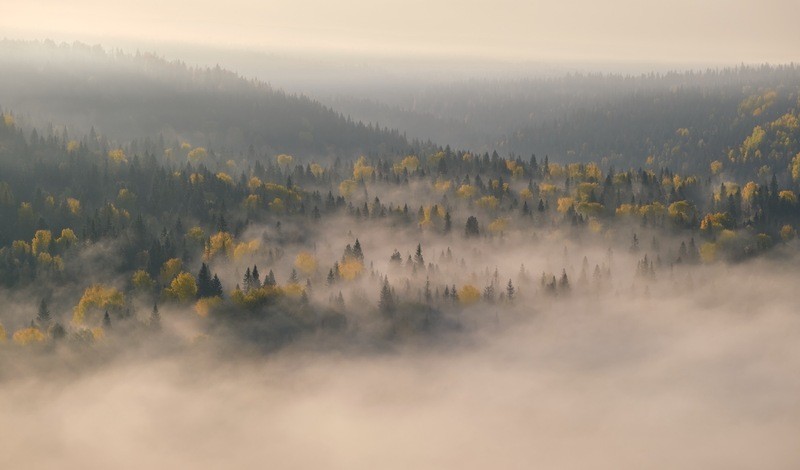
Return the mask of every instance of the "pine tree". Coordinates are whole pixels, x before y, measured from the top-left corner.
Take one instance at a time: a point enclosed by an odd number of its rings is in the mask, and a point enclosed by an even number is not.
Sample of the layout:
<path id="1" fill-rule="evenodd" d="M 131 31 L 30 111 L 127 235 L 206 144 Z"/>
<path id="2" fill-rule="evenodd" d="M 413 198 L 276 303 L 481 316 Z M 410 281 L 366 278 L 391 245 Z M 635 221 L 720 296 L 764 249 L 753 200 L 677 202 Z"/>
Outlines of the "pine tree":
<path id="1" fill-rule="evenodd" d="M 515 293 L 515 289 L 514 287 L 511 279 L 509 279 L 507 284 L 506 291 L 506 295 L 508 302 L 513 301 Z"/>
<path id="2" fill-rule="evenodd" d="M 111 321 L 110 316 L 108 310 L 106 310 L 103 317 L 103 326 L 106 330 L 111 328 Z"/>
<path id="3" fill-rule="evenodd" d="M 444 223 L 444 227 L 443 232 L 446 234 L 450 233 L 452 229 L 452 223 L 451 216 L 449 211 L 448 210 L 445 214 Z"/>

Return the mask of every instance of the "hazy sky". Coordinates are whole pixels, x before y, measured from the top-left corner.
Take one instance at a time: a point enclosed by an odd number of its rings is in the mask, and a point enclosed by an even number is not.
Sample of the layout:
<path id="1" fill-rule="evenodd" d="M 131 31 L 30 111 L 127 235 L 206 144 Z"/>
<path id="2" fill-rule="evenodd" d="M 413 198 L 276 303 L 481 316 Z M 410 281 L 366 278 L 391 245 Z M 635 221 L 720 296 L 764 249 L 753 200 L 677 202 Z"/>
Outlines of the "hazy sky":
<path id="1" fill-rule="evenodd" d="M 440 55 L 499 59 L 698 62 L 779 62 L 800 61 L 800 30 L 795 22 L 800 15 L 800 0 L 577 0 L 555 1 L 529 0 L 272 0 L 70 0 L 6 1 L 0 16 L 0 36 L 11 38 L 50 38 L 60 41 L 78 40 L 104 44 L 149 45 L 157 41 L 211 44 L 222 46 L 245 46 L 261 50 L 343 52 L 389 55 Z"/>

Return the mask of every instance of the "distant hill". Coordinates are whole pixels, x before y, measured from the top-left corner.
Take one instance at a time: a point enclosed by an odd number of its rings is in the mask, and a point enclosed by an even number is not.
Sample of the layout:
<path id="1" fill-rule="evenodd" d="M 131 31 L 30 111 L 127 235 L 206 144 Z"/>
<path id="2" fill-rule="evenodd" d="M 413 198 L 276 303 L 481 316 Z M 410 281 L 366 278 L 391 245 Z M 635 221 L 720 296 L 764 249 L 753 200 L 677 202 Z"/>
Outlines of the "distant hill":
<path id="1" fill-rule="evenodd" d="M 28 124 L 41 128 L 51 124 L 58 127 L 66 126 L 69 133 L 75 135 L 87 133 L 91 128 L 108 138 L 123 143 L 160 134 L 166 141 L 179 140 L 227 152 L 268 154 L 289 153 L 317 158 L 351 157 L 363 153 L 398 154 L 408 150 L 409 144 L 399 132 L 355 122 L 305 96 L 287 94 L 263 82 L 245 79 L 230 71 L 219 68 L 192 68 L 181 62 L 169 61 L 151 54 L 129 54 L 81 44 L 58 44 L 51 42 L 6 41 L 0 41 L 0 105 L 2 109 L 20 114 Z"/>
<path id="2" fill-rule="evenodd" d="M 774 136 L 767 132 L 761 156 L 783 161 L 794 156 L 797 135 L 789 122 L 788 141 L 779 129 L 788 119 L 772 124 L 786 115 L 796 115 L 800 90 L 800 66 L 779 66 L 739 67 L 730 69 L 631 76 L 594 74 L 519 80 L 470 80 L 398 90 L 373 90 L 370 97 L 337 96 L 328 101 L 334 108 L 365 121 L 380 122 L 408 133 L 410 137 L 448 144 L 456 148 L 503 153 L 548 155 L 555 161 L 606 161 L 619 167 L 644 166 L 651 156 L 654 163 L 685 171 L 706 168 L 711 161 L 729 158 L 731 150 L 738 155 L 746 138 L 759 126 L 768 131 L 774 129 Z M 782 141 L 775 147 L 769 140 Z"/>

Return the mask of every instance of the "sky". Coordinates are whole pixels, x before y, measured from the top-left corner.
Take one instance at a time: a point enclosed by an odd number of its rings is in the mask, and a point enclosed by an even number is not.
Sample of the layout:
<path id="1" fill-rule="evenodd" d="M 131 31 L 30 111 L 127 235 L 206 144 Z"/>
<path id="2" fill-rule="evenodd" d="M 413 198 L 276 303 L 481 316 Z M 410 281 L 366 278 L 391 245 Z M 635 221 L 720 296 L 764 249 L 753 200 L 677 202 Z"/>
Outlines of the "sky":
<path id="1" fill-rule="evenodd" d="M 800 15 L 800 3 L 796 0 L 605 0 L 544 1 L 540 0 L 313 0 L 119 0 L 45 0 L 5 1 L 0 18 L 0 37 L 15 39 L 50 39 L 69 42 L 77 40 L 109 46 L 148 47 L 159 43 L 186 44 L 291 53 L 344 54 L 389 57 L 438 57 L 524 61 L 631 61 L 701 63 L 783 63 L 800 61 L 800 30 L 795 21 Z"/>

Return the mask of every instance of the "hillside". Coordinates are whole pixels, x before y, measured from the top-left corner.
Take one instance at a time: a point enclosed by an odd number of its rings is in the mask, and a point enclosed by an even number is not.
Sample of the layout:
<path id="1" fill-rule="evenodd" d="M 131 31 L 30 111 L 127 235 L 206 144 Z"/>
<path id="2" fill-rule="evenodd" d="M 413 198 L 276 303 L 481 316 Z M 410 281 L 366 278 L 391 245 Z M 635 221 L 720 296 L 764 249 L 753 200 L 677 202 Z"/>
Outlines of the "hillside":
<path id="1" fill-rule="evenodd" d="M 305 96 L 287 94 L 263 82 L 245 79 L 230 71 L 219 68 L 192 68 L 181 62 L 169 61 L 151 54 L 132 55 L 77 43 L 69 45 L 50 42 L 22 42 L 0 41 L 0 106 L 19 114 L 16 122 L 42 128 L 52 125 L 58 128 L 65 126 L 69 134 L 81 135 L 92 130 L 122 144 L 146 138 L 186 141 L 192 144 L 230 153 L 268 154 L 289 153 L 328 158 L 357 156 L 362 153 L 401 153 L 407 150 L 408 142 L 399 133 L 355 122 Z"/>

